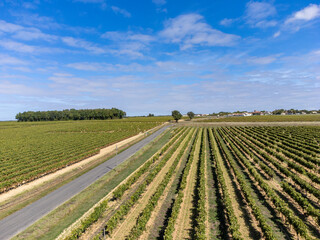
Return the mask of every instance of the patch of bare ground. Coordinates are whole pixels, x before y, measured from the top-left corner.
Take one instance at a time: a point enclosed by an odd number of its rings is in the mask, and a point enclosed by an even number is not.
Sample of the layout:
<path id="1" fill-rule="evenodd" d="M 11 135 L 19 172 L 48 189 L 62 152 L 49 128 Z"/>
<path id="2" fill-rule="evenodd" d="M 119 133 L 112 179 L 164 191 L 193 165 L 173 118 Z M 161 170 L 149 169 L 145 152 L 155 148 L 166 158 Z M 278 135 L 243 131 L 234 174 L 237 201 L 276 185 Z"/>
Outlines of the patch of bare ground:
<path id="1" fill-rule="evenodd" d="M 175 226 L 175 230 L 173 233 L 173 239 L 191 239 L 190 237 L 190 233 L 192 229 L 192 218 L 191 220 L 192 215 L 193 199 L 194 190 L 196 183 L 196 179 L 197 167 L 199 159 L 199 154 L 201 139 L 202 138 L 198 137 L 195 150 L 194 153 L 194 158 L 190 168 L 189 174 L 188 174 L 186 187 L 184 191 L 184 195 L 180 209 L 179 215 L 178 215 Z"/>
<path id="2" fill-rule="evenodd" d="M 147 205 L 148 201 L 155 191 L 157 186 L 159 185 L 174 162 L 174 161 L 178 161 L 180 159 L 176 159 L 177 156 L 187 139 L 187 137 L 186 137 L 165 165 L 146 189 L 146 190 L 143 194 L 139 200 L 127 215 L 122 223 L 118 225 L 111 237 L 111 239 L 125 239 L 125 238 L 135 224 L 137 218 L 146 205 Z"/>

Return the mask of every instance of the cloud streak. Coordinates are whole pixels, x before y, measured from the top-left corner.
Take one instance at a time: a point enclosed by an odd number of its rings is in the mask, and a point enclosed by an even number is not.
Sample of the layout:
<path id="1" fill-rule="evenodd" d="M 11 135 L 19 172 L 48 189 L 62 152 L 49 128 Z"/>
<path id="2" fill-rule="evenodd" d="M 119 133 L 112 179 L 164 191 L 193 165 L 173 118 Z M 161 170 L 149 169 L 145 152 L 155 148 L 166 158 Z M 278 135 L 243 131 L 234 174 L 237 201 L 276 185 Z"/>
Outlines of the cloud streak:
<path id="1" fill-rule="evenodd" d="M 183 50 L 197 46 L 231 46 L 235 45 L 240 38 L 239 36 L 231 34 L 227 34 L 213 28 L 205 22 L 203 16 L 196 14 L 188 14 L 184 15 L 181 15 L 175 18 L 168 20 L 165 24 L 165 29 L 160 32 L 159 35 L 162 38 L 167 42 L 180 44 L 180 48 Z"/>

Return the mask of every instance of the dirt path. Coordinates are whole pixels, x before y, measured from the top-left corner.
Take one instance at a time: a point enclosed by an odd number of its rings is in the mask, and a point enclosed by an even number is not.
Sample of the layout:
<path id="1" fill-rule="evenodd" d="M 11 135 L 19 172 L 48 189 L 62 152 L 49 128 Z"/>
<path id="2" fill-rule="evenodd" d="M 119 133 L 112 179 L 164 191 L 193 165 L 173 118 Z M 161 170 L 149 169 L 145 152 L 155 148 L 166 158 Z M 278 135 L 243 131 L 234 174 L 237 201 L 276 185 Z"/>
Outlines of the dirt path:
<path id="1" fill-rule="evenodd" d="M 194 152 L 194 157 L 190 170 L 189 174 L 187 178 L 187 182 L 186 187 L 184 191 L 184 197 L 181 206 L 178 218 L 177 219 L 175 226 L 175 230 L 173 233 L 173 239 L 191 239 L 190 237 L 190 233 L 192 226 L 192 221 L 191 216 L 192 218 L 193 197 L 196 180 L 197 166 L 199 159 L 199 153 L 201 141 L 201 137 L 198 137 L 196 145 L 196 148 Z M 200 132 L 198 136 L 202 136 Z"/>
<path id="2" fill-rule="evenodd" d="M 230 197 L 234 211 L 235 215 L 237 218 L 238 223 L 240 227 L 239 230 L 241 233 L 243 238 L 246 239 L 252 239 L 250 235 L 250 232 L 248 226 L 245 221 L 245 217 L 243 212 L 241 211 L 242 207 L 237 200 L 237 196 L 236 191 L 233 186 L 233 183 L 228 172 L 218 149 L 217 145 L 215 145 L 217 154 L 217 161 L 219 161 L 223 174 L 226 184 L 228 193 Z"/>
<path id="3" fill-rule="evenodd" d="M 139 200 L 131 210 L 124 220 L 117 228 L 112 235 L 112 239 L 125 239 L 125 238 L 135 224 L 137 218 L 141 212 L 147 204 L 150 198 L 154 193 L 157 187 L 161 182 L 172 165 L 176 160 L 181 160 L 176 158 L 182 147 L 188 138 L 188 137 L 191 132 L 190 132 L 182 142 L 175 152 L 158 174 L 152 182 L 147 188 L 145 193 L 143 194 Z"/>
<path id="4" fill-rule="evenodd" d="M 92 162 L 107 156 L 109 154 L 114 152 L 118 149 L 137 140 L 145 135 L 145 133 L 140 133 L 136 135 L 119 142 L 106 147 L 101 149 L 99 153 L 91 157 L 85 159 L 79 162 L 66 167 L 53 173 L 44 176 L 31 182 L 27 183 L 0 195 L 0 204 L 24 192 L 32 190 L 37 187 L 45 183 L 53 180 L 59 177 L 76 169 L 82 169 L 86 165 L 90 164 Z M 148 131 L 148 132 L 157 129 L 158 127 L 155 128 Z"/>

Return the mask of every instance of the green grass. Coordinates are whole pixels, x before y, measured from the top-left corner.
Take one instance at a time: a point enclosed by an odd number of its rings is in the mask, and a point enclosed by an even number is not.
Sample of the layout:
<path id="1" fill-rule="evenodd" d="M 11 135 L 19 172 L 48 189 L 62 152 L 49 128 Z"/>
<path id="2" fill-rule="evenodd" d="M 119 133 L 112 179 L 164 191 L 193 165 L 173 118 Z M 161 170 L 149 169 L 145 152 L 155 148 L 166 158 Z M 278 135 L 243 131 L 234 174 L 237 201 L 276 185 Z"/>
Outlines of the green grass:
<path id="1" fill-rule="evenodd" d="M 168 142 L 171 134 L 170 131 L 166 131 L 158 140 L 147 145 L 145 149 L 140 151 L 133 156 L 131 158 L 120 165 L 80 193 L 59 207 L 18 235 L 14 239 L 55 239 L 63 230 L 69 226 L 79 218 L 101 199 L 105 196 L 122 181 L 140 166 L 167 142 Z"/>
<path id="2" fill-rule="evenodd" d="M 198 122 L 293 122 L 316 121 L 320 121 L 320 114 L 309 114 L 307 115 L 272 115 L 258 116 L 238 117 L 230 117 L 215 119 L 208 119 L 198 120 Z"/>

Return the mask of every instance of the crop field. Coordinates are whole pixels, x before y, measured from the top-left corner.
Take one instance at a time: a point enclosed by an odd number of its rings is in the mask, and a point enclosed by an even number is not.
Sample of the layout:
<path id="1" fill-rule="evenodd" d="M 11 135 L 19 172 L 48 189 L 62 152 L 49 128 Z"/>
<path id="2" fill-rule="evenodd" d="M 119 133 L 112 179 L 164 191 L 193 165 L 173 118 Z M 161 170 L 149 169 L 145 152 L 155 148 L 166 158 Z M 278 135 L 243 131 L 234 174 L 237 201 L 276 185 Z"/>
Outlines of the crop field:
<path id="1" fill-rule="evenodd" d="M 271 115 L 257 116 L 237 117 L 230 117 L 214 119 L 206 119 L 198 120 L 196 121 L 209 122 L 309 122 L 320 121 L 320 114 L 309 114 L 307 115 Z"/>
<path id="2" fill-rule="evenodd" d="M 26 182 L 62 168 L 99 152 L 101 148 L 150 129 L 158 125 L 167 120 L 167 118 L 132 118 L 126 119 L 105 121 L 107 120 L 85 121 L 29 122 L 25 123 L 15 122 L 0 122 L 0 193 Z"/>
<path id="3" fill-rule="evenodd" d="M 320 127 L 222 127 L 208 128 L 182 127 L 176 128 L 170 140 L 150 158 L 118 186 L 102 201 L 61 239 L 212 239 L 320 239 Z"/>

